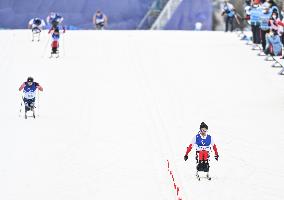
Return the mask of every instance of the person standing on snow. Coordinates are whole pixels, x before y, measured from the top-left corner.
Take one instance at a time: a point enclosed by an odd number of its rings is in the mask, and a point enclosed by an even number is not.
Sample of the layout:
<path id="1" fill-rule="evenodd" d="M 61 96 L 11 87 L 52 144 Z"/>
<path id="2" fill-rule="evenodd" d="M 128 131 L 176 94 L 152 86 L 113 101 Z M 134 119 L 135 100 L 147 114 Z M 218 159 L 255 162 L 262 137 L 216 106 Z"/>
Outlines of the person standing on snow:
<path id="1" fill-rule="evenodd" d="M 234 7 L 230 2 L 229 4 L 228 0 L 225 0 L 222 13 L 221 15 L 224 16 L 226 13 L 225 24 L 225 32 L 228 32 L 229 28 L 229 24 L 231 33 L 234 29 L 234 20 L 236 12 Z"/>
<path id="2" fill-rule="evenodd" d="M 253 1 L 250 12 L 250 21 L 252 33 L 253 45 L 252 49 L 254 50 L 258 49 L 258 46 L 261 42 L 260 31 L 260 22 L 261 24 L 260 18 L 262 14 L 262 10 L 260 6 L 258 1 L 257 0 L 253 0 Z"/>
<path id="3" fill-rule="evenodd" d="M 263 9 L 262 13 L 260 17 L 260 34 L 262 47 L 263 51 L 265 50 L 266 46 L 266 38 L 268 34 L 270 31 L 270 24 L 269 24 L 271 16 L 272 16 L 272 9 L 270 9 L 268 2 L 266 5 L 266 3 L 262 5 L 262 9 Z"/>

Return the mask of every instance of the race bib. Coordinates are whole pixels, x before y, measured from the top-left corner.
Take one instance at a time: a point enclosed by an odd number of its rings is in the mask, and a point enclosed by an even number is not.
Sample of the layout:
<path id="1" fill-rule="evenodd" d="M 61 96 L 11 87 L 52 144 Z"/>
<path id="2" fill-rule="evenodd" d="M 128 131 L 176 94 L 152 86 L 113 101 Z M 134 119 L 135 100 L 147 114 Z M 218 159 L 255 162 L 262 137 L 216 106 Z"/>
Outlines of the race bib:
<path id="1" fill-rule="evenodd" d="M 35 98 L 35 92 L 26 92 L 24 96 L 26 99 L 31 99 Z"/>
<path id="2" fill-rule="evenodd" d="M 197 146 L 197 151 L 202 151 L 203 150 L 210 151 L 210 146 Z"/>
<path id="3" fill-rule="evenodd" d="M 99 23 L 103 23 L 104 22 L 104 18 L 97 18 L 96 21 L 97 25 Z"/>

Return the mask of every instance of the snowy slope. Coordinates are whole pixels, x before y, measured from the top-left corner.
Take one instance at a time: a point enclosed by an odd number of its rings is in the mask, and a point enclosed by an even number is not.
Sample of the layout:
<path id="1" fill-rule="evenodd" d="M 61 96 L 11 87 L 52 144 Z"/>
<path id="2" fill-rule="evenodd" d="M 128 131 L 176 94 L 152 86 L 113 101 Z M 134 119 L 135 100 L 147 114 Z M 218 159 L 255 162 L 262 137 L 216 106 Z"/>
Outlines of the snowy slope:
<path id="1" fill-rule="evenodd" d="M 246 200 L 261 199 L 278 200 L 284 198 L 281 184 L 284 177 L 284 162 L 282 158 L 284 139 L 282 124 L 284 117 L 284 78 L 277 75 L 278 69 L 272 68 L 245 45 L 237 39 L 236 35 L 219 32 L 167 32 L 105 31 L 101 32 L 89 31 L 68 32 L 61 38 L 60 47 L 61 57 L 57 59 L 49 59 L 50 43 L 47 33 L 43 33 L 42 42 L 32 44 L 29 31 L 0 31 L 0 85 L 2 93 L 1 103 L 0 150 L 0 199 L 11 200 L 51 200 L 132 199 L 177 199 L 170 175 L 167 170 L 166 160 L 169 159 L 175 175 L 175 181 L 181 189 L 181 197 L 186 200 L 229 199 L 241 199 Z M 198 129 L 200 122 L 205 121 L 209 126 L 209 130 L 219 148 L 220 158 L 219 163 L 212 159 L 211 164 L 212 181 L 203 180 L 199 183 L 195 178 L 195 159 L 192 151 L 188 161 L 184 162 L 183 157 L 187 146 Z M 17 90 L 21 83 L 30 75 L 43 86 L 44 92 L 39 95 L 39 118 L 26 120 L 18 117 L 21 97 Z"/>

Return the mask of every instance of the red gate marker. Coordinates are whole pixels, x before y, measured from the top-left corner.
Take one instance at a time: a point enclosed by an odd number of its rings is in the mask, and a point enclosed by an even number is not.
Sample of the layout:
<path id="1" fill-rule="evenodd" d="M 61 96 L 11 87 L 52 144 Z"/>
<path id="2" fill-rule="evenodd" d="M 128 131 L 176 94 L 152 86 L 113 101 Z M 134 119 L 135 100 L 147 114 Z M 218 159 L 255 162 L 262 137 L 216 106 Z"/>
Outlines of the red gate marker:
<path id="1" fill-rule="evenodd" d="M 180 187 L 178 187 L 175 181 L 174 175 L 172 170 L 170 170 L 170 164 L 168 159 L 167 161 L 167 165 L 169 173 L 172 179 L 172 181 L 174 185 L 174 189 L 177 196 L 177 200 L 182 200 L 182 199 L 179 195 L 180 191 Z"/>

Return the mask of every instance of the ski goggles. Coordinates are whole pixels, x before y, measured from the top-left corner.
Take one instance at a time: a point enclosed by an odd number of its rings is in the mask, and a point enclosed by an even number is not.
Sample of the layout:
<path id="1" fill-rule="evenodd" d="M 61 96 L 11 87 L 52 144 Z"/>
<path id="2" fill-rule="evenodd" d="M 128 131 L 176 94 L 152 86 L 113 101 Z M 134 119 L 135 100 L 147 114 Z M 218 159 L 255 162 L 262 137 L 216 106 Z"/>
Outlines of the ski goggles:
<path id="1" fill-rule="evenodd" d="M 201 132 L 205 133 L 209 130 L 206 129 L 203 129 L 202 127 Z"/>

